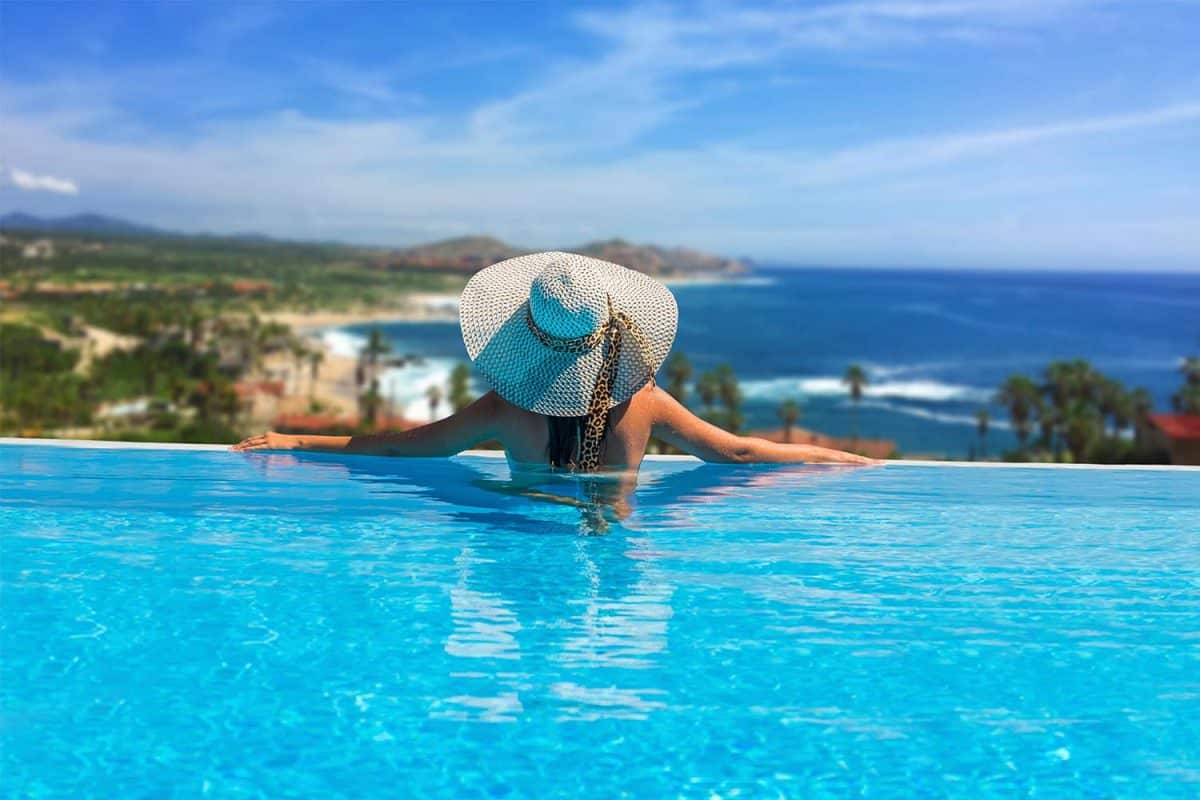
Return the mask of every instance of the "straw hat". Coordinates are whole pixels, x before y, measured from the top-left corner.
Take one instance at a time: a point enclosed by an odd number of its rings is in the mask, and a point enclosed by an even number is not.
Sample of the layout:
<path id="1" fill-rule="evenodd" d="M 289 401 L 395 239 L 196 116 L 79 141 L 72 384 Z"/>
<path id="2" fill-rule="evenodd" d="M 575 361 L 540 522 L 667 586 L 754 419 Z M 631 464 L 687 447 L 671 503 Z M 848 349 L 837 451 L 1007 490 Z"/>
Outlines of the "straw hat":
<path id="1" fill-rule="evenodd" d="M 609 408 L 627 400 L 651 379 L 668 354 L 675 336 L 678 314 L 675 298 L 665 285 L 643 274 L 606 261 L 572 253 L 548 251 L 508 259 L 481 270 L 470 279 L 460 299 L 460 320 L 464 344 L 479 373 L 509 402 L 533 412 L 553 416 L 585 416 L 614 341 L 619 350 L 612 382 Z M 615 338 L 606 334 L 612 328 Z"/>

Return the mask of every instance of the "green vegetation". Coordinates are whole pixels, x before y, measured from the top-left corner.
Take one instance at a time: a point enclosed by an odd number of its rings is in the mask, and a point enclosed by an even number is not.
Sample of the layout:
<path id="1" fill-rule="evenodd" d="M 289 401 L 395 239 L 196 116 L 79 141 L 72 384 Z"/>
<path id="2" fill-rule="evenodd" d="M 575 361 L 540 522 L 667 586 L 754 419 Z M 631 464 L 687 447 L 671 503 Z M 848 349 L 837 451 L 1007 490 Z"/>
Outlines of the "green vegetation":
<path id="1" fill-rule="evenodd" d="M 1185 359 L 1180 369 L 1184 377 L 1184 385 L 1172 397 L 1173 406 L 1178 413 L 1185 414 L 1200 414 L 1200 357 L 1192 356 Z"/>
<path id="2" fill-rule="evenodd" d="M 982 459 L 987 459 L 987 434 L 989 429 L 990 419 L 990 412 L 985 408 L 980 408 L 976 413 L 976 426 L 979 443 L 978 455 Z"/>
<path id="3" fill-rule="evenodd" d="M 465 363 L 459 363 L 452 371 L 449 379 L 448 398 L 453 411 L 457 412 L 467 407 L 475 399 L 470 391 L 471 367 Z"/>
<path id="4" fill-rule="evenodd" d="M 665 366 L 665 372 L 668 378 L 667 391 L 682 404 L 687 404 L 687 385 L 693 375 L 693 367 L 685 355 L 677 352 L 670 358 Z"/>
<path id="5" fill-rule="evenodd" d="M 258 373 L 266 354 L 281 354 L 292 363 L 295 391 L 307 373 L 310 404 L 325 354 L 307 348 L 286 325 L 262 321 L 260 314 L 278 310 L 326 310 L 396 304 L 413 291 L 442 291 L 460 286 L 463 279 L 420 268 L 398 268 L 388 263 L 382 251 L 338 245 L 196 237 L 113 236 L 7 231 L 0 252 L 5 267 L 0 283 L 4 303 L 0 343 L 0 430 L 11 433 L 193 441 L 236 441 L 245 410 L 233 385 Z M 389 346 L 377 332 L 366 355 L 372 380 Z M 119 345 L 94 356 L 88 330 L 125 337 Z M 23 257 L 24 245 L 36 240 L 48 240 L 39 257 Z M 114 414 L 113 404 L 126 406 Z"/>
<path id="6" fill-rule="evenodd" d="M 141 343 L 131 351 L 115 351 L 84 366 L 77 349 L 66 349 L 36 326 L 18 323 L 4 323 L 0 325 L 0 431 L 34 436 L 49 431 L 62 432 L 81 427 L 105 426 L 105 409 L 120 401 L 140 398 L 144 401 L 136 416 L 144 423 L 135 430 L 105 430 L 112 437 L 178 441 L 234 441 L 237 437 L 234 427 L 240 405 L 233 384 L 242 371 L 241 363 L 222 363 L 221 350 L 227 339 L 213 339 L 210 348 L 197 352 L 177 333 Z"/>
<path id="7" fill-rule="evenodd" d="M 35 232 L 5 231 L 9 243 L 3 247 L 6 284 L 16 300 L 30 312 L 42 312 L 62 333 L 73 322 L 83 322 L 124 334 L 144 336 L 195 313 L 208 318 L 231 312 L 331 309 L 390 304 L 415 291 L 442 291 L 462 285 L 462 278 L 425 269 L 394 267 L 383 250 L 332 244 L 267 241 L 204 237 L 117 237 Z M 18 255 L 25 243 L 43 239 L 51 241 L 53 254 L 45 258 L 23 258 Z"/>
<path id="8" fill-rule="evenodd" d="M 1119 382 L 1099 373 L 1087 360 L 1054 361 L 1045 369 L 1040 383 L 1025 375 L 1012 375 L 1004 382 L 996 396 L 996 402 L 1007 409 L 1018 441 L 1018 450 L 1003 454 L 1007 460 L 1112 463 L 1150 463 L 1162 461 L 1166 455 L 1157 450 L 1146 435 L 1153 406 L 1149 393 L 1144 388 L 1128 389 Z M 1188 396 L 1189 387 L 1200 383 L 1200 377 L 1189 371 L 1189 366 L 1195 367 L 1195 359 L 1188 359 L 1182 369 L 1185 385 L 1176 396 L 1176 409 L 1188 414 L 1178 399 Z M 984 429 L 981 422 L 981 452 Z"/>
<path id="9" fill-rule="evenodd" d="M 853 364 L 848 367 L 842 379 L 843 384 L 847 386 L 854 408 L 852 439 L 858 439 L 859 433 L 858 407 L 869 381 L 865 369 L 857 364 Z"/>

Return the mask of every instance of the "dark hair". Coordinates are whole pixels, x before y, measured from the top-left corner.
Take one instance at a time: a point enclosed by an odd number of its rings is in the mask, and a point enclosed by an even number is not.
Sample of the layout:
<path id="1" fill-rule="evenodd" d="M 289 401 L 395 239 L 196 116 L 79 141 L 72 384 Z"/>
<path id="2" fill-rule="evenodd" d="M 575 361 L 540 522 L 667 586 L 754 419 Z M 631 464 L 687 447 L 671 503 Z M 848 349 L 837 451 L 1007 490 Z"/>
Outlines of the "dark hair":
<path id="1" fill-rule="evenodd" d="M 548 431 L 548 444 L 547 451 L 551 467 L 557 468 L 568 468 L 574 465 L 579 446 L 584 434 L 587 416 L 564 417 L 546 416 Z"/>

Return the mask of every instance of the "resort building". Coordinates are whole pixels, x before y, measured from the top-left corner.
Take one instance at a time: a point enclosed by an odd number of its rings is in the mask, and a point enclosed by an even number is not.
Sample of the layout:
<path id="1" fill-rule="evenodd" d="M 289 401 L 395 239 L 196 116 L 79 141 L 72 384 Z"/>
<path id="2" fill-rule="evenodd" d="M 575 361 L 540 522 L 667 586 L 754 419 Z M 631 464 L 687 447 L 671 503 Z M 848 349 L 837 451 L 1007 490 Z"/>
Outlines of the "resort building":
<path id="1" fill-rule="evenodd" d="M 1170 454 L 1171 463 L 1179 465 L 1200 465 L 1200 415 L 1186 415 L 1152 414 L 1149 418 L 1154 434 L 1163 448 Z"/>

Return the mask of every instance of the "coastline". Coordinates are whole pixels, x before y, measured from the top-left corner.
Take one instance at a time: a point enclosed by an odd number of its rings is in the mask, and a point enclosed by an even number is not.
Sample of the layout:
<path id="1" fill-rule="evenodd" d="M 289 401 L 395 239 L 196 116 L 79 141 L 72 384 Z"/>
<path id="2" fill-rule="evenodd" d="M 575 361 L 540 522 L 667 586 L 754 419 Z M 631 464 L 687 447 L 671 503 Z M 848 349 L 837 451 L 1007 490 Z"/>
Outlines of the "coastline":
<path id="1" fill-rule="evenodd" d="M 287 325 L 300 335 L 308 336 L 325 330 L 375 322 L 382 323 L 430 321 L 458 321 L 458 294 L 419 293 L 408 296 L 405 303 L 392 306 L 354 308 L 342 310 L 318 310 L 310 311 L 288 310 L 267 312 L 261 315 L 263 319 Z"/>
<path id="2" fill-rule="evenodd" d="M 356 381 L 358 359 L 335 347 L 326 333 L 353 326 L 415 322 L 458 323 L 459 293 L 414 293 L 395 305 L 351 308 L 340 310 L 285 310 L 262 313 L 262 319 L 287 325 L 303 340 L 309 349 L 321 353 L 321 362 L 315 381 L 308 374 L 298 374 L 291 358 L 284 353 L 269 357 L 263 364 L 263 378 L 281 379 L 290 389 L 275 406 L 275 416 L 310 414 L 313 400 L 326 412 L 341 417 L 354 417 L 358 410 L 358 398 L 361 388 Z M 719 273 L 698 273 L 690 276 L 674 276 L 661 280 L 671 287 L 706 286 L 737 283 L 753 275 L 726 275 Z M 414 380 L 428 383 L 429 377 L 414 375 Z M 421 415 L 410 421 L 427 422 L 427 415 Z"/>
<path id="3" fill-rule="evenodd" d="M 322 409 L 320 413 L 342 418 L 357 417 L 361 388 L 357 381 L 359 359 L 333 346 L 326 332 L 351 326 L 375 323 L 432 322 L 457 322 L 459 294 L 417 293 L 406 297 L 403 304 L 335 310 L 300 311 L 296 310 L 267 312 L 262 315 L 263 319 L 287 325 L 303 340 L 309 349 L 322 355 L 315 381 L 310 374 L 297 374 L 292 358 L 282 353 L 269 357 L 263 364 L 264 377 L 282 379 L 291 389 L 276 404 L 272 419 L 261 420 L 268 425 L 280 416 L 312 414 L 314 401 Z"/>

